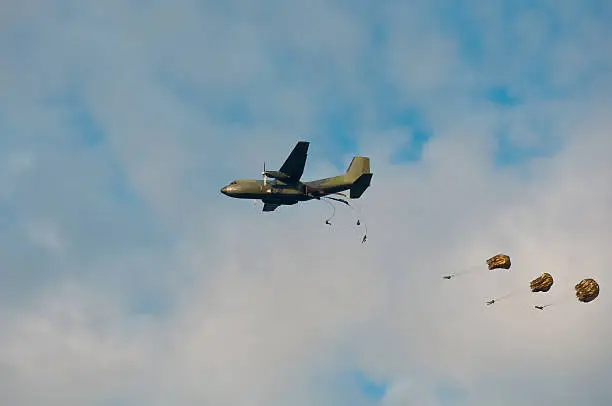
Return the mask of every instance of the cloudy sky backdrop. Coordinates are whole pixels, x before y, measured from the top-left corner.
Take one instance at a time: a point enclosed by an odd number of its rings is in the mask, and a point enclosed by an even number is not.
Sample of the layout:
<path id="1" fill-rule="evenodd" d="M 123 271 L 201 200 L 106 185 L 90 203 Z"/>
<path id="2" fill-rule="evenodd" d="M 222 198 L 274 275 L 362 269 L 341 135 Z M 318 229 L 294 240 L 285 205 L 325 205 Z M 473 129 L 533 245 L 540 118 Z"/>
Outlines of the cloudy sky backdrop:
<path id="1" fill-rule="evenodd" d="M 603 0 L 485 1 L 204 0 L 146 1 L 5 0 L 0 19 L 0 404 L 15 406 L 124 406 L 147 405 L 276 406 L 611 405 L 612 341 L 609 257 L 612 240 L 612 47 L 612 3 Z M 364 245 L 350 209 L 339 207 L 331 229 L 323 223 L 331 208 L 317 201 L 263 213 L 249 201 L 232 200 L 218 192 L 234 178 L 258 178 L 264 161 L 270 169 L 278 168 L 299 139 L 312 142 L 304 180 L 343 173 L 354 154 L 369 156 L 374 177 L 371 187 L 357 203 L 370 232 Z M 576 303 L 572 286 L 587 276 L 601 282 L 601 297 L 589 304 Z M 487 272 L 484 259 L 501 251 L 513 257 L 512 272 Z M 531 295 L 528 283 L 543 272 L 551 272 L 556 283 L 548 295 Z M 447 282 L 440 276 L 476 265 L 480 271 Z M 487 308 L 485 301 L 509 293 L 516 294 Z M 532 305 L 556 303 L 540 313 Z"/>

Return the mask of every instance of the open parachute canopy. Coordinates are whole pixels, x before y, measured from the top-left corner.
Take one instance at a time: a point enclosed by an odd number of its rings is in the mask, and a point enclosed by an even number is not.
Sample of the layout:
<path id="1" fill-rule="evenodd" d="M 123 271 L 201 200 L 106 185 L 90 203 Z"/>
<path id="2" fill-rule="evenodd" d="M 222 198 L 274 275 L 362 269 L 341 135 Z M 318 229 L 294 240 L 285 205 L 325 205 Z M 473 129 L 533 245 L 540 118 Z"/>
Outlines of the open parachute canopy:
<path id="1" fill-rule="evenodd" d="M 576 296 L 580 302 L 588 303 L 598 297 L 599 293 L 599 286 L 597 282 L 593 279 L 588 278 L 581 281 L 576 285 L 575 284 Z"/>
<path id="2" fill-rule="evenodd" d="M 535 279 L 530 282 L 530 287 L 532 292 L 548 292 L 552 286 L 554 281 L 552 276 L 548 273 L 543 273 L 542 275 Z"/>
<path id="3" fill-rule="evenodd" d="M 502 254 L 498 254 L 486 260 L 488 267 L 489 270 L 500 269 L 498 268 L 505 269 L 509 269 L 511 265 L 510 257 L 507 255 Z"/>

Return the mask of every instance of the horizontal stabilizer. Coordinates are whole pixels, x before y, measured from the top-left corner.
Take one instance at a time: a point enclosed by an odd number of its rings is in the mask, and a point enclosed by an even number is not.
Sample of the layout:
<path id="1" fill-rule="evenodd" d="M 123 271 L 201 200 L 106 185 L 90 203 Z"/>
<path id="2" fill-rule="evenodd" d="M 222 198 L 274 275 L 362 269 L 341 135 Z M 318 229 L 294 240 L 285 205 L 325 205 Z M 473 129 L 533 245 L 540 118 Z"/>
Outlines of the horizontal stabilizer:
<path id="1" fill-rule="evenodd" d="M 370 185 L 373 174 L 371 173 L 364 173 L 351 185 L 350 190 L 350 199 L 358 199 L 365 191 Z"/>

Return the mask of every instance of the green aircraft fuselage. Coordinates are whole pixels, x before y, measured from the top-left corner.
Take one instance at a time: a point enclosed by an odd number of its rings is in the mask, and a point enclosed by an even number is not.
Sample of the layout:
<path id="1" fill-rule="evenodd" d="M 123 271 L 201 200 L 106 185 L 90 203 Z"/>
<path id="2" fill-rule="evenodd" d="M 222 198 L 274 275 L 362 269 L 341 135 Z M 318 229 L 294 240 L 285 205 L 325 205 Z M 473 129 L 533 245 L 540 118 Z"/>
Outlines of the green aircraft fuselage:
<path id="1" fill-rule="evenodd" d="M 369 186 L 373 175 L 370 171 L 369 158 L 365 157 L 354 157 L 346 172 L 342 175 L 306 182 L 299 181 L 305 164 L 308 146 L 308 142 L 299 142 L 296 146 L 279 171 L 264 171 L 265 178 L 273 178 L 273 180 L 263 180 L 249 179 L 235 180 L 220 190 L 226 196 L 241 199 L 263 200 L 264 204 L 264 211 L 272 211 L 282 205 L 292 205 L 302 201 L 306 201 L 349 190 L 351 198 L 359 198 Z"/>
<path id="2" fill-rule="evenodd" d="M 221 189 L 222 193 L 231 197 L 243 199 L 272 200 L 282 204 L 293 204 L 299 201 L 305 201 L 319 198 L 325 195 L 341 192 L 350 189 L 352 184 L 346 181 L 343 176 L 339 176 L 310 182 L 305 182 L 287 183 L 277 180 L 270 180 L 264 183 L 264 180 L 256 180 L 248 179 L 236 180 Z"/>

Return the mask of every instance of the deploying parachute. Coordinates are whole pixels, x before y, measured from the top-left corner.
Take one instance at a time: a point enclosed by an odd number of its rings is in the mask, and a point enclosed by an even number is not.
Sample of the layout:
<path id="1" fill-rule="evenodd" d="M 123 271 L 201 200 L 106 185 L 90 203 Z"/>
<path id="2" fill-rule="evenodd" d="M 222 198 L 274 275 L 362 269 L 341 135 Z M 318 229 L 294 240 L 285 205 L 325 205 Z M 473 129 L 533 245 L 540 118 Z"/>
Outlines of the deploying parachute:
<path id="1" fill-rule="evenodd" d="M 599 286 L 597 282 L 593 279 L 588 278 L 581 281 L 576 285 L 575 284 L 576 296 L 579 301 L 586 303 L 590 302 L 599 296 Z"/>
<path id="2" fill-rule="evenodd" d="M 551 288 L 554 282 L 552 275 L 548 273 L 543 273 L 543 274 L 530 282 L 530 286 L 531 292 L 548 292 Z M 486 305 L 491 305 L 497 301 L 516 295 L 516 293 L 510 293 L 505 296 L 501 298 L 488 301 Z M 545 306 L 534 306 L 538 309 L 542 310 L 549 305 Z M 507 265 L 509 268 L 509 259 Z M 503 266 L 497 266 L 502 268 Z"/>
<path id="3" fill-rule="evenodd" d="M 504 269 L 508 270 L 511 266 L 511 261 L 509 256 L 504 254 L 498 254 L 486 260 L 487 265 L 489 270 L 500 269 Z M 478 271 L 482 265 L 477 265 L 471 268 L 458 272 L 448 275 L 442 277 L 445 279 L 450 279 L 456 276 L 467 274 Z"/>
<path id="4" fill-rule="evenodd" d="M 535 279 L 530 282 L 530 287 L 532 292 L 548 292 L 552 286 L 554 281 L 552 276 L 548 273 L 543 273 L 541 276 Z"/>
<path id="5" fill-rule="evenodd" d="M 511 265 L 511 261 L 509 256 L 507 255 L 502 254 L 498 254 L 486 260 L 488 267 L 489 270 L 500 269 L 506 269 L 506 270 L 510 269 Z"/>
<path id="6" fill-rule="evenodd" d="M 575 285 L 576 296 L 580 302 L 587 303 L 592 301 L 599 296 L 599 285 L 594 279 L 588 278 L 584 279 Z M 544 306 L 535 306 L 536 308 L 541 310 L 545 307 L 551 306 L 553 304 L 548 304 Z M 570 297 L 566 297 L 567 300 Z"/>

